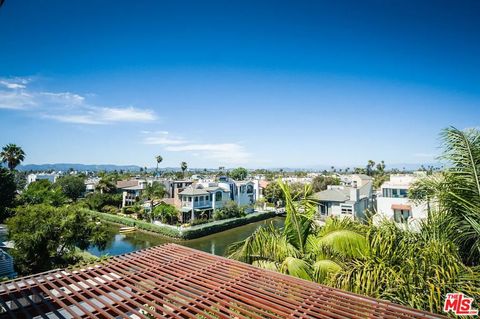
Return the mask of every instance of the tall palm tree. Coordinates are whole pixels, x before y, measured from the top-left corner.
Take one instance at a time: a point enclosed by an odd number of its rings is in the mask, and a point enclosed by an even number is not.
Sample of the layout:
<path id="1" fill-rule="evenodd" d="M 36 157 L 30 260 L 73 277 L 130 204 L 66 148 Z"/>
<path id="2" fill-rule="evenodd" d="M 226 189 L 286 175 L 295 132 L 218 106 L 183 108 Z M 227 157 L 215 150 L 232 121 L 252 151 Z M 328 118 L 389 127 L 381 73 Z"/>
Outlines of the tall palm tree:
<path id="1" fill-rule="evenodd" d="M 187 170 L 188 166 L 186 162 L 182 161 L 180 165 L 180 167 L 182 171 L 183 177 L 185 177 L 185 171 Z"/>
<path id="2" fill-rule="evenodd" d="M 3 147 L 1 152 L 0 153 L 0 159 L 1 157 L 3 163 L 7 163 L 8 168 L 12 171 L 25 159 L 25 153 L 22 149 L 22 148 L 14 144 L 7 144 L 7 145 Z"/>
<path id="3" fill-rule="evenodd" d="M 159 164 L 163 161 L 163 157 L 159 155 L 158 155 L 155 157 L 157 165 L 156 166 L 156 176 L 158 176 L 158 170 Z"/>
<path id="4" fill-rule="evenodd" d="M 243 241 L 234 244 L 229 247 L 229 257 L 264 268 L 281 272 L 305 279 L 323 282 L 331 275 L 339 271 L 342 267 L 344 258 L 361 257 L 367 247 L 366 237 L 362 234 L 360 226 L 347 219 L 341 220 L 331 219 L 323 228 L 319 229 L 313 220 L 316 209 L 315 204 L 308 196 L 311 192 L 307 185 L 303 193 L 293 196 L 289 186 L 279 180 L 278 182 L 284 194 L 287 214 L 284 227 L 279 229 L 271 225 L 258 228 L 252 235 Z"/>

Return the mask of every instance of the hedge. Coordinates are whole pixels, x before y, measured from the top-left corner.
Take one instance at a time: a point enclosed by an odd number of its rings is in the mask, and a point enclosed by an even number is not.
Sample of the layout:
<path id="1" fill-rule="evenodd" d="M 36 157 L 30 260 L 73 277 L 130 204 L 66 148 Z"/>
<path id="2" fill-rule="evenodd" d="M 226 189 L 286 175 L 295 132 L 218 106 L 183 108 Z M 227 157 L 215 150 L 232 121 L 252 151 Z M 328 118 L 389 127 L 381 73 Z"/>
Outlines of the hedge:
<path id="1" fill-rule="evenodd" d="M 172 227 L 162 226 L 136 219 L 111 214 L 88 210 L 89 213 L 104 221 L 122 224 L 128 226 L 134 226 L 140 229 L 153 232 L 170 237 L 182 239 L 194 239 L 240 226 L 274 217 L 276 216 L 274 211 L 265 212 L 253 214 L 250 214 L 244 217 L 236 218 L 208 223 L 181 230 Z"/>

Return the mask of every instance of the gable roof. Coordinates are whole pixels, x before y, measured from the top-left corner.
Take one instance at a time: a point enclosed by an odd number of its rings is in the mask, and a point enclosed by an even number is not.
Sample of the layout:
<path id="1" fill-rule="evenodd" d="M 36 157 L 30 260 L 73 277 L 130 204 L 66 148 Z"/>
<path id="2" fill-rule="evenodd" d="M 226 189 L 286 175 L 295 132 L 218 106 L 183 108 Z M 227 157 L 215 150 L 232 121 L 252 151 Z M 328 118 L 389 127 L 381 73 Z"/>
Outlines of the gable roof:
<path id="1" fill-rule="evenodd" d="M 286 275 L 262 269 L 243 263 L 174 244 L 166 244 L 107 259 L 80 269 L 60 269 L 0 283 L 0 316 L 13 318 L 26 317 L 61 318 L 200 318 L 268 318 L 272 319 L 291 318 L 383 318 L 387 319 L 406 318 L 447 318 L 442 316 L 380 300 L 344 291 Z"/>
<path id="2" fill-rule="evenodd" d="M 320 201 L 321 201 L 344 202 L 350 199 L 350 192 L 348 188 L 344 189 L 329 189 L 313 194 L 313 198 Z"/>

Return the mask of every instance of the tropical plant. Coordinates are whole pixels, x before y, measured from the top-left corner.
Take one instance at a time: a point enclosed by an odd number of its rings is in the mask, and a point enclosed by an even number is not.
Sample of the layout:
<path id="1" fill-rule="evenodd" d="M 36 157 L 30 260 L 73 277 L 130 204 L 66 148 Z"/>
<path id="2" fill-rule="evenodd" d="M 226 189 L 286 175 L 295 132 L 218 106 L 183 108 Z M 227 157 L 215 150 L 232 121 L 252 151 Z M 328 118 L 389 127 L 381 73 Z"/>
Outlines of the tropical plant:
<path id="1" fill-rule="evenodd" d="M 332 176 L 317 176 L 313 178 L 312 183 L 312 191 L 315 192 L 319 192 L 325 190 L 326 190 L 328 185 L 339 185 L 340 183 L 340 179 L 336 177 Z"/>
<path id="2" fill-rule="evenodd" d="M 305 186 L 304 192 L 293 196 L 289 186 L 279 181 L 278 183 L 284 194 L 287 212 L 284 227 L 280 229 L 276 228 L 271 224 L 257 229 L 250 237 L 229 247 L 229 257 L 239 260 L 264 268 L 281 272 L 305 279 L 320 282 L 324 282 L 343 267 L 344 259 L 356 257 L 361 258 L 367 249 L 367 243 L 361 225 L 347 219 L 342 220 L 332 219 L 322 228 L 317 227 L 313 220 L 317 205 L 307 196 L 311 193 L 311 186 Z"/>
<path id="3" fill-rule="evenodd" d="M 22 149 L 22 148 L 14 144 L 7 144 L 7 145 L 3 147 L 1 152 L 0 153 L 0 157 L 3 163 L 6 163 L 9 169 L 12 171 L 25 159 L 25 153 Z"/>
<path id="4" fill-rule="evenodd" d="M 188 166 L 186 162 L 182 161 L 180 165 L 180 167 L 182 171 L 183 177 L 185 177 L 185 171 L 187 170 Z"/>
<path id="5" fill-rule="evenodd" d="M 159 219 L 162 223 L 174 223 L 176 219 L 178 214 L 177 210 L 174 206 L 163 203 L 161 203 L 153 209 L 153 216 L 155 219 Z"/>
<path id="6" fill-rule="evenodd" d="M 113 182 L 106 178 L 101 178 L 95 187 L 95 188 L 98 192 L 99 190 L 101 194 L 111 194 L 115 193 L 117 189 L 115 184 Z"/>
<path id="7" fill-rule="evenodd" d="M 414 199 L 426 202 L 430 208 L 432 203 L 438 210 L 447 214 L 448 218 L 447 222 L 454 225 L 450 238 L 457 243 L 464 261 L 471 265 L 480 265 L 480 131 L 476 129 L 470 129 L 463 131 L 451 127 L 444 130 L 441 134 L 442 143 L 444 151 L 440 158 L 448 162 L 446 169 L 442 172 L 433 174 L 418 181 L 411 189 L 410 196 Z"/>

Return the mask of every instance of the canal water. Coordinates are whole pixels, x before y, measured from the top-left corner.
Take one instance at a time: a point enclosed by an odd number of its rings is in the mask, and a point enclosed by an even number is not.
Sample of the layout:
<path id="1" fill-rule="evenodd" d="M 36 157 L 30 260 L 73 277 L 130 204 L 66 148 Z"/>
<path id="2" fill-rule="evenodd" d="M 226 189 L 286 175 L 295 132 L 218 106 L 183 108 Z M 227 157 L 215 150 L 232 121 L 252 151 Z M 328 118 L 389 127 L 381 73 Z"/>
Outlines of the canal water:
<path id="1" fill-rule="evenodd" d="M 226 250 L 229 245 L 235 242 L 243 240 L 253 233 L 259 226 L 272 223 L 277 227 L 282 227 L 284 223 L 284 218 L 279 217 L 257 222 L 196 239 L 183 241 L 168 238 L 140 231 L 124 234 L 119 234 L 119 229 L 121 226 L 113 224 L 108 224 L 109 240 L 105 249 L 101 250 L 96 247 L 91 247 L 87 250 L 92 254 L 97 256 L 108 255 L 112 256 L 127 253 L 146 248 L 166 243 L 175 243 L 217 255 L 225 256 Z"/>

